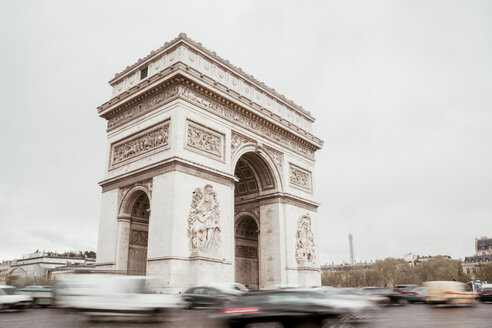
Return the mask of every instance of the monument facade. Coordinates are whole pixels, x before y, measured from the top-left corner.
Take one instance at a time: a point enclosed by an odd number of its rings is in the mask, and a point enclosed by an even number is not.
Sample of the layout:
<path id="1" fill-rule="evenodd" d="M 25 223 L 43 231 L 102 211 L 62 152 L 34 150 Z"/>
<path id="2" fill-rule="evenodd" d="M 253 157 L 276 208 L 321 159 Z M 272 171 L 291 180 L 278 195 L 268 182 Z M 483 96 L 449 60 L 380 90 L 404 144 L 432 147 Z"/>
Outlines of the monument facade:
<path id="1" fill-rule="evenodd" d="M 98 107 L 99 116 L 107 120 L 108 154 L 104 179 L 99 183 L 103 190 L 96 267 L 128 274 L 144 274 L 158 277 L 161 287 L 176 290 L 211 282 L 241 282 L 253 289 L 273 288 L 284 285 L 320 286 L 320 271 L 317 254 L 318 236 L 314 181 L 315 152 L 322 147 L 323 142 L 311 133 L 313 118 L 307 111 L 181 33 L 177 38 L 118 74 L 109 82 L 113 89 L 112 99 Z"/>

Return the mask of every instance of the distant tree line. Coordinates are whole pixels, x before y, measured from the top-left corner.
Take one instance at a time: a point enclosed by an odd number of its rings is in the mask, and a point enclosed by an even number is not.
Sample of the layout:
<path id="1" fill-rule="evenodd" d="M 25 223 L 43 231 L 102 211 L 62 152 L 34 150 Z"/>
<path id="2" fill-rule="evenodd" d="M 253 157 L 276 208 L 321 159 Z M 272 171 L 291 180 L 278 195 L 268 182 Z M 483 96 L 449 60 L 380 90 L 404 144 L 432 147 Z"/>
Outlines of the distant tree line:
<path id="1" fill-rule="evenodd" d="M 341 287 L 352 287 L 379 286 L 391 288 L 400 284 L 421 284 L 426 281 L 444 280 L 449 281 L 454 280 L 464 282 L 468 282 L 471 280 L 470 276 L 463 271 L 461 263 L 446 257 L 435 257 L 412 266 L 409 263 L 402 259 L 387 258 L 383 260 L 377 260 L 371 268 L 365 269 L 356 266 L 348 268 L 344 270 L 332 272 L 327 271 L 322 273 L 322 284 L 326 286 Z M 479 278 L 479 280 L 492 282 L 492 262 L 483 266 L 482 274 Z"/>
<path id="2" fill-rule="evenodd" d="M 96 252 L 92 251 L 68 251 L 60 253 L 55 251 L 44 251 L 42 252 L 38 249 L 33 253 L 38 254 L 44 253 L 45 255 L 52 256 L 77 257 L 87 259 L 95 259 L 96 257 Z"/>

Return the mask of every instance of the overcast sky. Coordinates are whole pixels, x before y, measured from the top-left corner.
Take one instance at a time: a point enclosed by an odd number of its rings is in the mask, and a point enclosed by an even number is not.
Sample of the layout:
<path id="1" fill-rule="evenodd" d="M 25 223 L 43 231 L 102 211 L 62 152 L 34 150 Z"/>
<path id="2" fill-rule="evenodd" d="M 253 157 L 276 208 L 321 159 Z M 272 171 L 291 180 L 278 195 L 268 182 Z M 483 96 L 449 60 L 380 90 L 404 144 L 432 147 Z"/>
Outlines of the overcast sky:
<path id="1" fill-rule="evenodd" d="M 113 76 L 182 32 L 307 109 L 316 117 L 314 133 L 325 141 L 325 147 L 317 153 L 316 185 L 319 203 L 320 255 L 322 263 L 348 261 L 348 232 L 353 232 L 356 260 L 399 257 L 408 252 L 423 255 L 448 254 L 458 259 L 474 254 L 474 238 L 492 233 L 492 1 L 259 1 L 2 1 L 0 5 L 0 82 L 1 102 L 0 137 L 0 259 L 11 259 L 36 250 L 96 250 L 101 191 L 97 183 L 102 179 L 106 152 L 105 120 L 98 117 L 96 107 L 110 99 L 111 90 L 107 82 Z"/>

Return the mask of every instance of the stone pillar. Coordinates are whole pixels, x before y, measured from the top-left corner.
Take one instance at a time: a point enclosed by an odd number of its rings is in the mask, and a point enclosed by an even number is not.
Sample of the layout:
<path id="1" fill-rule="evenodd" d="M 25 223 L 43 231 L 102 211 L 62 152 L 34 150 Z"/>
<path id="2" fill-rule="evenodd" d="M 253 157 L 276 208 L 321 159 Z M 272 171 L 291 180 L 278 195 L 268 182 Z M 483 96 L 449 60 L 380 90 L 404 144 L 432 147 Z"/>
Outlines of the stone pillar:
<path id="1" fill-rule="evenodd" d="M 116 261 L 115 269 L 122 272 L 126 273 L 128 266 L 129 239 L 130 235 L 131 217 L 125 216 L 118 216 L 118 231 L 117 240 L 116 257 Z"/>
<path id="2" fill-rule="evenodd" d="M 282 204 L 278 202 L 267 203 L 260 202 L 260 231 L 259 240 L 260 250 L 259 254 L 260 270 L 259 284 L 261 289 L 277 288 L 285 284 L 284 270 L 285 264 L 285 260 L 284 256 L 285 252 L 284 231 L 284 227 L 282 218 L 283 214 Z"/>

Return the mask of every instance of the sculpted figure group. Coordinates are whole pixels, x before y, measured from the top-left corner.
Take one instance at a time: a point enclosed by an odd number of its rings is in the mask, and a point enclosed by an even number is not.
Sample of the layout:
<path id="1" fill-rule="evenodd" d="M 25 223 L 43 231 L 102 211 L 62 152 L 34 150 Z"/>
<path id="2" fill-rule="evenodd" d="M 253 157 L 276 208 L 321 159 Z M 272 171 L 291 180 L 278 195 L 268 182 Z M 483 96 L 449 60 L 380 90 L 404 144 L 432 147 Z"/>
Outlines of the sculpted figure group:
<path id="1" fill-rule="evenodd" d="M 304 265 L 307 263 L 315 263 L 316 259 L 316 252 L 315 254 L 316 247 L 313 233 L 311 227 L 311 219 L 308 213 L 302 216 L 299 220 L 298 227 L 296 235 L 296 259 L 299 265 Z"/>
<path id="2" fill-rule="evenodd" d="M 191 207 L 188 219 L 188 229 L 187 231 L 190 244 L 190 249 L 193 254 L 201 254 L 213 255 L 217 253 L 220 247 L 221 238 L 220 237 L 220 211 L 216 193 L 211 185 L 207 184 L 203 189 L 197 187 L 193 193 Z"/>

